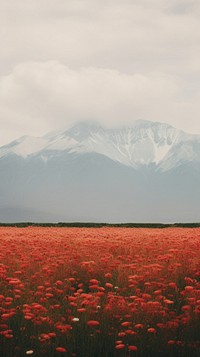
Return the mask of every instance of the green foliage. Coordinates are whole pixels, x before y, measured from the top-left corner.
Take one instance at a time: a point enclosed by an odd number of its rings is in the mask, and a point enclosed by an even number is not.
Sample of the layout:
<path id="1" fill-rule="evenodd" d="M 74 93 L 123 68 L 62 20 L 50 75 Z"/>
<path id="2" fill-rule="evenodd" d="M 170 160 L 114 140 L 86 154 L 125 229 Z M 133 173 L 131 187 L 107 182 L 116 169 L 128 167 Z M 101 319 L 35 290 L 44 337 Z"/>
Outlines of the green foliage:
<path id="1" fill-rule="evenodd" d="M 200 223 L 196 222 L 197 223 L 176 223 L 172 224 L 154 223 L 107 223 L 85 222 L 62 222 L 54 223 L 48 222 L 44 223 L 30 222 L 5 223 L 4 223 L 0 223 L 0 227 L 13 227 L 24 228 L 32 226 L 39 227 L 77 227 L 94 228 L 108 227 L 141 228 L 172 228 L 176 227 L 189 228 L 196 228 L 200 227 Z"/>

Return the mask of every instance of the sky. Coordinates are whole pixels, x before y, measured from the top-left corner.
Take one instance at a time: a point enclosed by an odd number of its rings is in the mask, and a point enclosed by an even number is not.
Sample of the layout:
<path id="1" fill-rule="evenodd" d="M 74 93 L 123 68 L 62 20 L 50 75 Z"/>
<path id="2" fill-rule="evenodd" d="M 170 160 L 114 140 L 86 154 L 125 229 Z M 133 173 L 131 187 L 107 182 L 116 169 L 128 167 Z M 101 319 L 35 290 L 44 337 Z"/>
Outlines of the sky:
<path id="1" fill-rule="evenodd" d="M 17 0 L 0 0 L 0 44 L 1 48 L 0 65 L 0 146 L 23 135 L 41 136 L 51 131 L 68 127 L 81 120 L 96 120 L 106 127 L 129 125 L 135 120 L 142 119 L 168 123 L 180 129 L 193 133 L 200 134 L 200 0 Z"/>

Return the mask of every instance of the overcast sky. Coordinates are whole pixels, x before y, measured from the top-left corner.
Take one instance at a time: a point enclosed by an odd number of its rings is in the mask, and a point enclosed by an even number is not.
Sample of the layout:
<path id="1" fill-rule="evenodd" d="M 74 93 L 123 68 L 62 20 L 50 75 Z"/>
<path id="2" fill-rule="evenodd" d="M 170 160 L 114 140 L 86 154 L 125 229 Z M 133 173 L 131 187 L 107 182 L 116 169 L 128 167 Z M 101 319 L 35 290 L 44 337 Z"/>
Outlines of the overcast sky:
<path id="1" fill-rule="evenodd" d="M 200 0 L 17 0 L 0 0 L 0 52 L 0 146 L 24 134 L 40 136 L 51 130 L 65 128 L 80 120 L 91 119 L 100 121 L 103 125 L 110 126 L 125 124 L 140 118 L 154 121 L 167 122 L 178 128 L 194 133 L 200 133 Z"/>

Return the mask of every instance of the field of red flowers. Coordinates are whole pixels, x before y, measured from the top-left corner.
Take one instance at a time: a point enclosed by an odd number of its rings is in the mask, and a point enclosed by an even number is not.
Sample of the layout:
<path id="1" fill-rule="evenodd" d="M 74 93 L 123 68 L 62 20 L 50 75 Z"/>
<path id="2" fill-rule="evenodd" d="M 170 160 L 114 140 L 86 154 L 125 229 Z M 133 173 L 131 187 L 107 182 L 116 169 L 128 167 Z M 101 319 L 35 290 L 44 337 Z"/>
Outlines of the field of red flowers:
<path id="1" fill-rule="evenodd" d="M 0 228 L 0 356 L 5 357 L 40 356 L 57 357 L 61 356 L 82 357 L 123 357 L 127 356 L 148 357 L 166 356 L 187 357 L 200 356 L 200 229 L 172 228 L 165 229 L 101 228 L 43 228 L 39 227 L 17 228 Z"/>

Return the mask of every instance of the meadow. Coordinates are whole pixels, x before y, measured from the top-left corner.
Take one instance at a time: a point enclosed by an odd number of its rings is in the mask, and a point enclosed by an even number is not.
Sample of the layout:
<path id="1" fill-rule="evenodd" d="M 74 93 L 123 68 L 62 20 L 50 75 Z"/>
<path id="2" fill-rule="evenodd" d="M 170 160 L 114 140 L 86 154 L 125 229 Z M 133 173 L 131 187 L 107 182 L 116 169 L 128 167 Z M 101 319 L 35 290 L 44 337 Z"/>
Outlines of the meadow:
<path id="1" fill-rule="evenodd" d="M 62 356 L 81 357 L 169 357 L 196 357 L 200 355 L 200 228 L 166 228 L 162 229 L 105 227 L 91 228 L 25 227 L 27 228 L 0 227 L 0 356 L 5 357 L 39 356 L 56 357 Z"/>

